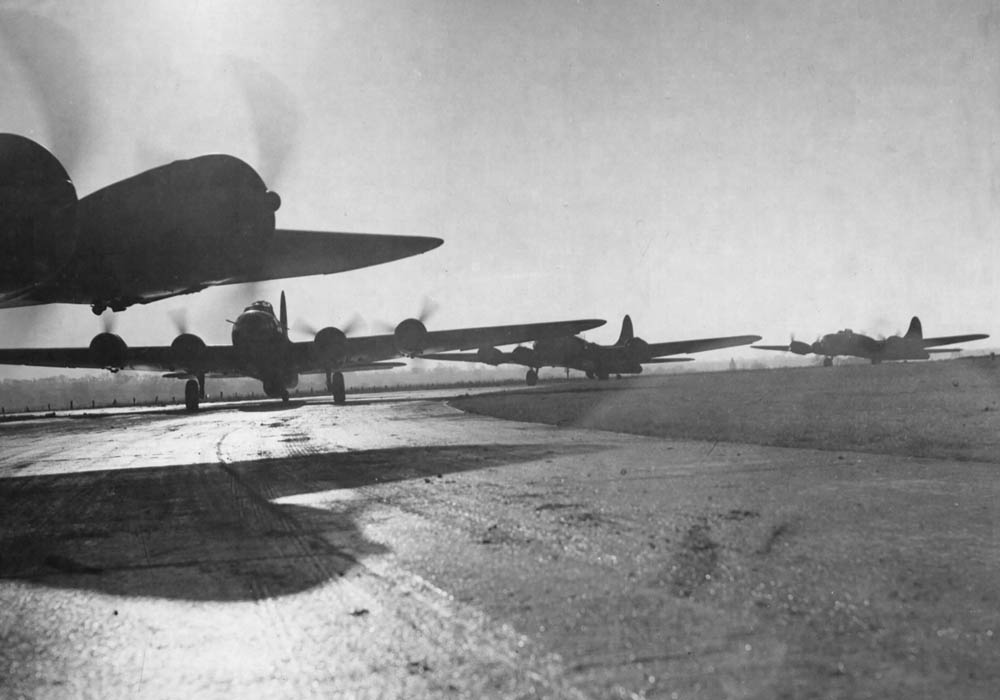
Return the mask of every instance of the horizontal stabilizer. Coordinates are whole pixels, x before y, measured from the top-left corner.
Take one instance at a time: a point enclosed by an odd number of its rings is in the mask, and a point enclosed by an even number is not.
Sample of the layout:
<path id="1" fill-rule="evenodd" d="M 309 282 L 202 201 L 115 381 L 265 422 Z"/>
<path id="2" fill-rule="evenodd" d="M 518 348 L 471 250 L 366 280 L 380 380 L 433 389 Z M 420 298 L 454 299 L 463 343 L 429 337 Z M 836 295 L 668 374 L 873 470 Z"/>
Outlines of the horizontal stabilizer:
<path id="1" fill-rule="evenodd" d="M 970 334 L 968 335 L 962 335 L 942 337 L 932 338 L 926 338 L 922 341 L 925 348 L 963 342 L 969 342 L 988 338 L 989 334 Z"/>

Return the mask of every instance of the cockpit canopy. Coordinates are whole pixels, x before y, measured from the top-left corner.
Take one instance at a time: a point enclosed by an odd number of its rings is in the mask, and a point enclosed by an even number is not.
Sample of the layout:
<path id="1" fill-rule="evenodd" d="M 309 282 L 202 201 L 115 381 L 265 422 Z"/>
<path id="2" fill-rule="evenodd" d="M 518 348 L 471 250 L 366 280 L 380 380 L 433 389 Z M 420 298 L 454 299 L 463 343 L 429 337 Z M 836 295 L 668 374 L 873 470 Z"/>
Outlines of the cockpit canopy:
<path id="1" fill-rule="evenodd" d="M 260 300 L 254 302 L 244 309 L 247 311 L 259 311 L 264 312 L 273 316 L 274 314 L 273 306 L 267 301 Z"/>

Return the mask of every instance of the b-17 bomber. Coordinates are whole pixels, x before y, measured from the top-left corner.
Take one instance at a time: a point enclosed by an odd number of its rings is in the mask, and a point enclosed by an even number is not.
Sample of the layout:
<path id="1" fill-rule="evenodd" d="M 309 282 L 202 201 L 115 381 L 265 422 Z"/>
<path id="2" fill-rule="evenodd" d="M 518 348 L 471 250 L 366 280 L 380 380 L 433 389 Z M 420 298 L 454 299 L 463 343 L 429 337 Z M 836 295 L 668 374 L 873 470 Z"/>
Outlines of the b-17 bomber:
<path id="1" fill-rule="evenodd" d="M 277 229 L 274 216 L 282 201 L 249 164 L 231 155 L 213 154 L 167 163 L 107 186 L 80 199 L 68 174 L 57 158 L 40 144 L 17 134 L 0 134 L 0 303 L 0 309 L 53 303 L 90 304 L 95 314 L 199 291 L 211 286 L 342 272 L 420 254 L 441 245 L 442 239 L 426 237 Z"/>
<path id="2" fill-rule="evenodd" d="M 197 335 L 182 331 L 169 346 L 129 347 L 121 337 L 108 331 L 96 335 L 87 348 L 22 348 L 0 349 L 0 364 L 54 367 L 107 369 L 113 372 L 124 370 L 159 371 L 172 378 L 185 379 L 185 405 L 188 410 L 198 410 L 199 400 L 205 397 L 205 382 L 208 377 L 251 377 L 261 381 L 266 395 L 287 401 L 301 374 L 325 374 L 327 388 L 338 405 L 347 401 L 343 373 L 397 368 L 403 363 L 386 361 L 402 357 L 417 357 L 428 351 L 459 350 L 493 344 L 506 344 L 573 334 L 603 325 L 605 321 L 596 319 L 469 328 L 429 332 L 421 318 L 409 318 L 399 323 L 391 334 L 350 338 L 342 329 L 330 326 L 318 330 L 311 341 L 297 342 L 290 340 L 286 302 L 282 292 L 278 315 L 268 301 L 257 301 L 246 307 L 232 324 L 231 345 L 208 345 Z"/>
<path id="3" fill-rule="evenodd" d="M 972 334 L 927 338 L 923 337 L 922 325 L 918 317 L 914 316 L 905 335 L 895 335 L 882 339 L 878 339 L 846 329 L 823 336 L 811 344 L 793 340 L 787 345 L 769 345 L 751 346 L 755 349 L 788 352 L 800 355 L 813 354 L 823 356 L 823 366 L 832 366 L 834 357 L 841 356 L 852 356 L 870 360 L 873 365 L 885 361 L 926 360 L 936 353 L 958 353 L 962 348 L 940 348 L 939 346 L 988 338 L 988 334 Z"/>
<path id="4" fill-rule="evenodd" d="M 707 351 L 749 344 L 762 338 L 758 335 L 746 335 L 652 343 L 635 336 L 631 319 L 625 315 L 619 337 L 613 345 L 605 346 L 590 342 L 573 334 L 537 340 L 532 347 L 518 347 L 509 352 L 504 352 L 494 347 L 482 347 L 475 353 L 424 353 L 423 358 L 445 361 L 478 362 L 495 366 L 507 363 L 527 366 L 526 382 L 529 386 L 537 384 L 539 370 L 543 367 L 562 367 L 582 371 L 591 379 L 607 380 L 611 375 L 638 374 L 643 371 L 642 365 L 690 361 L 694 358 L 667 356 Z"/>

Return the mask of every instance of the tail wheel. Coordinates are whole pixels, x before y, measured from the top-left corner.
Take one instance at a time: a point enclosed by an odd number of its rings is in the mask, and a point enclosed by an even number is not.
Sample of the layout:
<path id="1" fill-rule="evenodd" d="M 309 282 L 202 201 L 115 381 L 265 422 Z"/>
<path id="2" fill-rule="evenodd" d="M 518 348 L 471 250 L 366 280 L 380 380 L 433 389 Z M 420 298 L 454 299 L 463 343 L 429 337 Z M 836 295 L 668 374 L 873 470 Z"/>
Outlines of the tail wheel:
<path id="1" fill-rule="evenodd" d="M 185 407 L 187 411 L 197 411 L 199 407 L 199 400 L 201 392 L 198 381 L 194 379 L 189 379 L 185 384 Z"/>
<path id="2" fill-rule="evenodd" d="M 344 378 L 343 374 L 340 372 L 334 372 L 331 376 L 328 388 L 331 391 L 333 398 L 335 404 L 341 405 L 346 403 L 346 392 Z"/>
<path id="3" fill-rule="evenodd" d="M 537 370 L 533 369 L 529 369 L 526 374 L 526 384 L 529 386 L 533 386 L 537 384 L 538 380 L 538 374 Z"/>

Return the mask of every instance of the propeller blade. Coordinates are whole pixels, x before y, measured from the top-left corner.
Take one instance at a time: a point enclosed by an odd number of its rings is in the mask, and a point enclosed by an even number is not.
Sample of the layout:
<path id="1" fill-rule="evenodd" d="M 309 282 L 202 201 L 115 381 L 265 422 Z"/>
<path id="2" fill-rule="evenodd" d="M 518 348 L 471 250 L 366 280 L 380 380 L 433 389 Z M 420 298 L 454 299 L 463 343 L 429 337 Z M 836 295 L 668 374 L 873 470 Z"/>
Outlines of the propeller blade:
<path id="1" fill-rule="evenodd" d="M 297 319 L 292 325 L 292 330 L 309 336 L 314 337 L 319 333 L 321 329 L 302 319 Z M 343 332 L 345 336 L 350 334 L 364 323 L 363 319 L 359 314 L 355 313 L 348 322 L 338 328 Z"/>
<path id="2" fill-rule="evenodd" d="M 0 38 L 25 75 L 38 102 L 49 148 L 56 157 L 63 161 L 68 172 L 72 173 L 79 168 L 84 150 L 91 140 L 93 118 L 91 69 L 77 38 L 61 25 L 28 12 L 4 9 L 0 14 Z"/>
<path id="3" fill-rule="evenodd" d="M 187 308 L 178 308 L 167 312 L 178 334 L 182 334 L 187 333 L 188 327 Z"/>
<path id="4" fill-rule="evenodd" d="M 283 82 L 257 62 L 231 56 L 229 64 L 243 93 L 248 112 L 253 123 L 258 159 L 257 168 L 269 188 L 273 188 L 294 148 L 302 119 L 302 113 L 293 94 Z"/>
<path id="5" fill-rule="evenodd" d="M 354 331 L 361 327 L 365 324 L 364 320 L 359 313 L 355 313 L 341 329 L 345 335 L 349 335 Z"/>
<path id="6" fill-rule="evenodd" d="M 304 335 L 307 335 L 311 337 L 315 337 L 319 330 L 309 323 L 301 319 L 298 319 L 292 324 L 291 329 Z"/>
<path id="7" fill-rule="evenodd" d="M 419 313 L 414 317 L 408 317 L 418 320 L 424 325 L 437 311 L 440 305 L 428 296 L 424 296 L 421 303 L 421 307 Z M 372 325 L 375 330 L 385 333 L 393 333 L 398 324 L 393 324 L 383 320 L 375 320 Z"/>
<path id="8" fill-rule="evenodd" d="M 439 307 L 438 303 L 429 297 L 424 296 L 421 309 L 419 314 L 417 317 L 422 323 L 426 323 L 431 316 L 435 314 Z"/>

